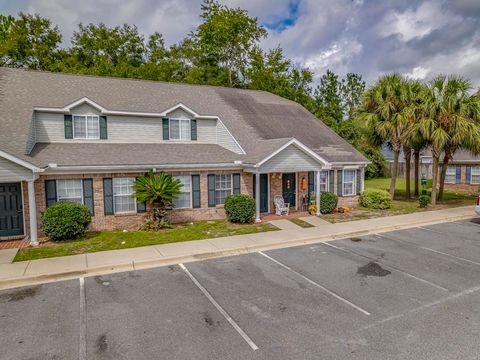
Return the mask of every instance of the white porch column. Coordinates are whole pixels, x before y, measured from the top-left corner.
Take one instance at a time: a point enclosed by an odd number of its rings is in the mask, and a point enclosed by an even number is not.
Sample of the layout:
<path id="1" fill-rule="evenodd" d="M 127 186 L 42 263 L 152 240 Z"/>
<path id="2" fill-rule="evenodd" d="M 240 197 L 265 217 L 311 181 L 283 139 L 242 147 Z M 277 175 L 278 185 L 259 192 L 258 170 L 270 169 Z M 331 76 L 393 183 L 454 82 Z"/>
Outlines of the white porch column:
<path id="1" fill-rule="evenodd" d="M 34 181 L 32 180 L 27 182 L 28 184 L 28 193 L 29 209 L 30 227 L 30 231 L 31 245 L 36 246 L 38 245 L 37 226 L 37 213 L 35 196 Z"/>
<path id="2" fill-rule="evenodd" d="M 316 171 L 315 173 L 316 179 L 316 186 L 315 190 L 316 196 L 316 202 L 317 210 L 316 215 L 319 216 L 321 215 L 320 208 L 320 171 Z"/>
<path id="3" fill-rule="evenodd" d="M 255 222 L 257 223 L 261 222 L 260 215 L 260 173 L 256 173 L 255 178 L 255 204 L 256 208 L 255 217 Z"/>
<path id="4" fill-rule="evenodd" d="M 361 189 L 360 189 L 362 193 L 363 193 L 365 189 L 364 186 L 365 188 L 365 182 L 364 184 L 365 178 L 365 167 L 364 167 L 363 168 L 362 167 L 360 172 L 361 180 L 360 178 L 361 185 Z"/>

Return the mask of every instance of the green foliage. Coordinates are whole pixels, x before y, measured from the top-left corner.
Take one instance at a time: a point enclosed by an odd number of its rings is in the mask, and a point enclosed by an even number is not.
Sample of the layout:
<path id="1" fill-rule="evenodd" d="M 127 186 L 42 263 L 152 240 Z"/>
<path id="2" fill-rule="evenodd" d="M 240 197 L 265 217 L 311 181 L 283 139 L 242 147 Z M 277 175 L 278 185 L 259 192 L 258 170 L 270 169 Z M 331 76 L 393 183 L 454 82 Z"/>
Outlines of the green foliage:
<path id="1" fill-rule="evenodd" d="M 43 231 L 48 238 L 55 241 L 62 240 L 69 240 L 77 238 L 84 235 L 88 226 L 91 221 L 91 215 L 89 209 L 82 204 L 74 202 L 59 202 L 46 209 L 41 218 Z"/>
<path id="2" fill-rule="evenodd" d="M 172 175 L 161 172 L 159 173 L 154 173 L 150 171 L 145 175 L 139 178 L 133 183 L 134 195 L 138 202 L 145 202 L 152 206 L 152 210 L 147 218 L 146 218 L 144 226 L 146 230 L 158 230 L 169 225 L 167 214 L 169 213 L 166 211 L 172 208 L 173 200 L 177 198 L 181 191 L 182 184 L 180 180 L 174 179 Z"/>
<path id="3" fill-rule="evenodd" d="M 365 179 L 370 179 L 375 178 L 382 177 L 386 176 L 387 164 L 382 152 L 380 148 L 366 145 L 362 149 L 362 153 L 372 162 L 366 166 L 365 171 Z"/>
<path id="4" fill-rule="evenodd" d="M 0 66 L 24 67 L 39 70 L 52 70 L 57 69 L 59 57 L 59 47 L 61 40 L 61 36 L 57 27 L 52 26 L 50 20 L 43 18 L 38 15 L 33 15 L 20 13 L 18 20 L 11 17 L 4 17 L 0 18 L 0 53 Z"/>
<path id="5" fill-rule="evenodd" d="M 390 195 L 388 191 L 382 190 L 376 190 L 374 189 L 370 190 L 366 189 L 360 196 L 360 200 L 359 201 L 360 205 L 366 208 L 371 209 L 377 209 L 382 210 L 391 208 L 392 204 L 392 200 Z"/>
<path id="6" fill-rule="evenodd" d="M 428 206 L 430 203 L 430 197 L 426 195 L 421 195 L 419 198 L 419 206 L 420 208 L 424 208 Z"/>
<path id="7" fill-rule="evenodd" d="M 335 194 L 331 192 L 322 192 L 320 198 L 320 211 L 323 215 L 324 214 L 332 213 L 333 209 L 337 206 L 338 200 L 338 196 Z"/>
<path id="8" fill-rule="evenodd" d="M 228 218 L 231 222 L 236 223 L 243 223 L 241 224 L 252 223 L 255 212 L 255 200 L 251 196 L 242 194 L 237 194 L 235 195 L 231 195 L 226 198 L 224 204 L 224 208 Z"/>

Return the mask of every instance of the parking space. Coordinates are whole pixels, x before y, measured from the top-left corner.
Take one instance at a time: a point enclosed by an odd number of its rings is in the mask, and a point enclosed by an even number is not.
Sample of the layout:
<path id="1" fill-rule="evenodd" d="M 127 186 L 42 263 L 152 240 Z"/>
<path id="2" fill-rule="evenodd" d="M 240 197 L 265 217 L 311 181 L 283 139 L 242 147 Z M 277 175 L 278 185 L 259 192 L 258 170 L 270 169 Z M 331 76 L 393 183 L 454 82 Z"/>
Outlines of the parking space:
<path id="1" fill-rule="evenodd" d="M 303 246 L 139 271 L 128 272 L 10 290 L 0 292 L 0 346 L 2 359 L 273 359 L 476 359 L 479 352 L 480 317 L 478 307 L 480 300 L 480 223 L 465 221 Z"/>

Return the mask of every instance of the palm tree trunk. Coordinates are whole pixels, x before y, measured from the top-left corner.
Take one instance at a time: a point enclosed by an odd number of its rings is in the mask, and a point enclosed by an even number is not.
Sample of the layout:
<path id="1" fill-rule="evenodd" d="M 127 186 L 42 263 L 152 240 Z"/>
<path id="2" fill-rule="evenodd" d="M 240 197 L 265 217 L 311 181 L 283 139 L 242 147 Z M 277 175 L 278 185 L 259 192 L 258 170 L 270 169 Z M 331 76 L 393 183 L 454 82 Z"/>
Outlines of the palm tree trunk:
<path id="1" fill-rule="evenodd" d="M 410 173 L 411 171 L 411 148 L 404 146 L 403 148 L 404 152 L 405 166 L 405 172 L 406 192 L 406 199 L 410 199 L 411 195 Z"/>
<path id="2" fill-rule="evenodd" d="M 393 151 L 394 155 L 393 167 L 392 171 L 390 185 L 390 193 L 392 200 L 394 199 L 395 191 L 396 180 L 398 172 L 398 167 L 400 150 L 395 150 Z"/>
<path id="3" fill-rule="evenodd" d="M 419 170 L 420 154 L 420 150 L 415 150 L 414 153 L 414 196 L 418 196 L 419 194 Z"/>
<path id="4" fill-rule="evenodd" d="M 443 200 L 443 196 L 444 190 L 445 181 L 447 169 L 448 164 L 450 159 L 447 153 L 446 152 L 443 161 L 443 165 L 442 170 L 440 176 L 440 182 L 439 186 L 438 199 L 439 201 Z"/>
<path id="5" fill-rule="evenodd" d="M 439 156 L 434 155 L 433 158 L 433 167 L 432 182 L 431 199 L 431 203 L 434 207 L 436 204 L 436 191 L 438 176 L 439 160 Z"/>

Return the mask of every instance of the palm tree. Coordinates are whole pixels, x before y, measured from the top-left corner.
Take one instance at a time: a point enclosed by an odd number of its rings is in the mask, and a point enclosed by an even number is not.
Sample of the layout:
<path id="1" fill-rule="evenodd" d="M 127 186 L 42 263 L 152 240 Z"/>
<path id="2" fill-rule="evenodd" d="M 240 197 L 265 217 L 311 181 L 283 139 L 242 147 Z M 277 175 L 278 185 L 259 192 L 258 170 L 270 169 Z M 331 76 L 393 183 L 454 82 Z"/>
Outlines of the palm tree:
<path id="1" fill-rule="evenodd" d="M 476 150 L 479 146 L 480 130 L 477 120 L 480 116 L 480 103 L 477 96 L 470 96 L 471 86 L 469 80 L 453 76 L 439 75 L 429 83 L 425 92 L 423 110 L 424 114 L 420 124 L 420 129 L 423 135 L 430 145 L 432 150 L 433 164 L 431 202 L 434 206 L 437 200 L 436 193 L 438 181 L 438 172 L 441 153 L 444 153 L 444 163 L 440 181 L 442 193 L 448 163 L 457 149 L 463 148 Z"/>
<path id="2" fill-rule="evenodd" d="M 394 197 L 400 151 L 402 146 L 405 141 L 406 131 L 408 127 L 408 121 L 404 111 L 407 92 L 405 90 L 406 81 L 398 74 L 392 74 L 381 77 L 377 83 L 365 93 L 360 110 L 358 114 L 360 119 L 364 122 L 369 130 L 374 134 L 390 144 L 393 150 L 394 158 L 390 184 L 390 192 L 392 199 Z"/>
<path id="3" fill-rule="evenodd" d="M 150 207 L 152 211 L 150 216 L 147 220 L 146 228 L 153 230 L 162 228 L 168 225 L 167 211 L 172 208 L 173 202 L 181 192 L 181 187 L 183 186 L 180 180 L 174 179 L 172 175 L 161 172 L 159 173 L 154 173 L 150 170 L 146 175 L 139 177 L 134 183 L 134 195 L 138 202 L 146 202 Z"/>

